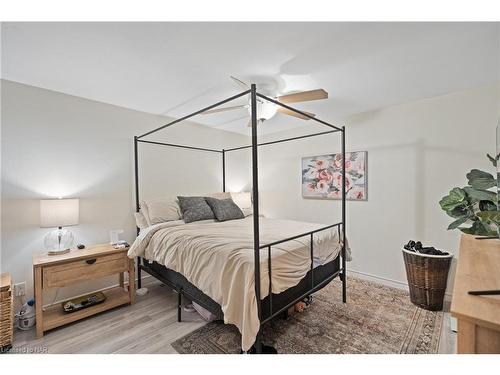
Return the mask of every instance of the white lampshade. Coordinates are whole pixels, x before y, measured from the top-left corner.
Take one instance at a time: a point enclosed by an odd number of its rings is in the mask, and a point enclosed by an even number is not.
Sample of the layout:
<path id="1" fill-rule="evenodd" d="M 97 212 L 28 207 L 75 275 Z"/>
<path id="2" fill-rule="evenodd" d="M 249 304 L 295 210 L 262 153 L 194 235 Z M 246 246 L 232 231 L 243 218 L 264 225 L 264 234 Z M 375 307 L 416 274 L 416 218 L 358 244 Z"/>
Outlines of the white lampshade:
<path id="1" fill-rule="evenodd" d="M 65 227 L 79 224 L 79 199 L 50 199 L 46 200 L 40 200 L 40 227 Z"/>

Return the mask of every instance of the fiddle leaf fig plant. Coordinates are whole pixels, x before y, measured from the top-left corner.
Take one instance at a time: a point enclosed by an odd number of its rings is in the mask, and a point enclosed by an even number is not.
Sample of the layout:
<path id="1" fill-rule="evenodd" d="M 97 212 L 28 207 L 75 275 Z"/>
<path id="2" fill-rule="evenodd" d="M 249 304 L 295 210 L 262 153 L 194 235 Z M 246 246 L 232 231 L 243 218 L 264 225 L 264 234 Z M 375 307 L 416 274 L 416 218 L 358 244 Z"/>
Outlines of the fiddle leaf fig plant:
<path id="1" fill-rule="evenodd" d="M 472 169 L 466 176 L 469 185 L 462 188 L 456 187 L 451 190 L 448 195 L 442 198 L 439 203 L 441 207 L 454 221 L 448 225 L 448 230 L 458 229 L 465 233 L 482 236 L 497 236 L 500 223 L 500 212 L 497 205 L 497 180 L 492 174 L 476 169 Z M 495 168 L 500 157 L 500 153 L 494 158 L 488 154 L 487 156 Z M 494 192 L 489 189 L 495 188 Z"/>

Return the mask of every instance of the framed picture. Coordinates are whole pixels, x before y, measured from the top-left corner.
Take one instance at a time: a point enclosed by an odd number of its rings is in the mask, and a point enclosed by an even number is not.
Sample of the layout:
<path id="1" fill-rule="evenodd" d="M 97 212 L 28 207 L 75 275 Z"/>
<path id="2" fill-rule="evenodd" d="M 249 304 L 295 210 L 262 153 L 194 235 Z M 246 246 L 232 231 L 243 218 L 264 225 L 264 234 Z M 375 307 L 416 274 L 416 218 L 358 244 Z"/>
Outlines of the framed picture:
<path id="1" fill-rule="evenodd" d="M 332 199 L 342 199 L 342 154 L 329 154 L 302 158 L 302 197 L 307 198 Z M 346 152 L 346 199 L 351 200 L 367 200 L 367 151 L 356 151 L 354 152 Z"/>

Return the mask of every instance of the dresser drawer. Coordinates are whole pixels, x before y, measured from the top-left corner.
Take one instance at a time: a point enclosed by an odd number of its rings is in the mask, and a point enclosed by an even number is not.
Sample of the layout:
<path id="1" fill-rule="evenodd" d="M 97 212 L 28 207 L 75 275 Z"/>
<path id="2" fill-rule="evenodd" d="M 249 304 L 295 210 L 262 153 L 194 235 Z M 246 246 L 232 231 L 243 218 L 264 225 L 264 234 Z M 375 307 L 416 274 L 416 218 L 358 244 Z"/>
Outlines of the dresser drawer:
<path id="1" fill-rule="evenodd" d="M 82 259 L 62 264 L 51 266 L 43 267 L 43 289 L 55 287 L 63 287 L 74 283 L 115 274 L 121 272 L 128 271 L 128 258 L 124 252 L 91 258 Z"/>

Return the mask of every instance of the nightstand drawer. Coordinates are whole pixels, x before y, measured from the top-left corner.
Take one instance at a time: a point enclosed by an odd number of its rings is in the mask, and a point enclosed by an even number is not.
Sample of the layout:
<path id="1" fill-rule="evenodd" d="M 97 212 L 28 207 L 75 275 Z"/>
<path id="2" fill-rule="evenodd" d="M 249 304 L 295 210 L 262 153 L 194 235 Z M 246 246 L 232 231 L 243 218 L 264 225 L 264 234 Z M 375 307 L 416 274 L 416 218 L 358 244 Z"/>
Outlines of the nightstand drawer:
<path id="1" fill-rule="evenodd" d="M 115 274 L 121 272 L 128 271 L 128 258 L 125 253 L 120 253 L 103 256 L 99 256 L 52 266 L 43 267 L 43 289 L 55 287 L 63 287 L 74 283 Z"/>

